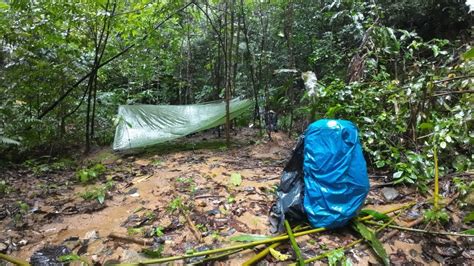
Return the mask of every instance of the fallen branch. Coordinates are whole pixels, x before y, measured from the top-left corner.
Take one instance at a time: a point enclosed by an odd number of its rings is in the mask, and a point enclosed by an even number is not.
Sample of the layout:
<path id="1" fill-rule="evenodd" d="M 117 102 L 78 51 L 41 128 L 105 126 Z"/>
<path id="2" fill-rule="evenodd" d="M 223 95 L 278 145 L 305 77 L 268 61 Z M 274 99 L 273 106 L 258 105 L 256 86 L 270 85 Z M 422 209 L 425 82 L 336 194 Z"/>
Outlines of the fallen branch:
<path id="1" fill-rule="evenodd" d="M 190 228 L 190 229 L 198 242 L 200 243 L 204 242 L 203 241 L 201 234 L 198 230 L 193 222 L 190 218 L 188 214 L 183 211 L 182 210 L 182 214 L 185 218 Z"/>
<path id="2" fill-rule="evenodd" d="M 111 239 L 118 240 L 128 242 L 130 242 L 146 246 L 151 246 L 154 242 L 153 240 L 147 239 L 140 239 L 122 235 L 121 235 L 113 232 L 108 235 L 108 238 L 113 238 Z"/>
<path id="3" fill-rule="evenodd" d="M 473 93 L 474 93 L 474 90 L 463 90 L 461 91 L 451 91 L 443 92 L 435 94 L 434 94 L 430 97 L 445 96 L 443 95 L 456 94 Z"/>
<path id="4" fill-rule="evenodd" d="M 25 266 L 29 266 L 30 264 L 28 262 L 21 259 L 16 258 L 2 253 L 0 253 L 0 259 L 12 263 L 16 265 Z"/>
<path id="5" fill-rule="evenodd" d="M 442 232 L 425 230 L 421 229 L 417 229 L 408 227 L 399 226 L 395 225 L 389 225 L 388 227 L 401 230 L 413 232 L 423 233 L 428 234 L 441 235 L 445 235 L 463 237 L 474 237 L 474 235 L 466 234 L 455 232 Z M 379 223 L 372 221 L 366 221 L 366 223 L 377 225 L 379 225 Z"/>
<path id="6" fill-rule="evenodd" d="M 447 82 L 455 80 L 463 79 L 467 79 L 474 78 L 474 75 L 470 75 L 466 76 L 462 76 L 450 78 L 445 79 L 441 80 L 433 81 L 433 84 L 435 84 Z"/>
<path id="7" fill-rule="evenodd" d="M 381 240 L 383 242 L 388 240 L 397 234 L 400 231 L 392 231 L 384 236 Z M 423 222 L 425 218 L 421 217 L 417 219 L 408 224 L 407 227 L 413 227 Z"/>

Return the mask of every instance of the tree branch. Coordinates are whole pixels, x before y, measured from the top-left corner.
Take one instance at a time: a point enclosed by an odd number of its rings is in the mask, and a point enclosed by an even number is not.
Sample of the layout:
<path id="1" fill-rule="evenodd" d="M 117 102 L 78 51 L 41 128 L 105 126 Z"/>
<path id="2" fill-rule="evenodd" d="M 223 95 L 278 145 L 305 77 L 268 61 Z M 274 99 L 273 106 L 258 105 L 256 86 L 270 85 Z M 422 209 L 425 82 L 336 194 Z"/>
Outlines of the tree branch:
<path id="1" fill-rule="evenodd" d="M 102 63 L 95 67 L 85 75 L 78 80 L 62 95 L 53 103 L 48 107 L 39 115 L 38 114 L 38 119 L 42 119 L 45 116 L 51 111 L 61 102 L 77 87 L 85 80 L 88 78 L 99 69 L 106 65 L 112 61 L 126 53 L 131 49 L 137 45 L 137 41 L 125 48 L 120 52 L 108 59 Z M 182 7 L 178 9 L 169 15 L 163 20 L 159 23 L 153 28 L 155 30 L 162 26 L 166 22 L 170 19 L 176 14 L 182 11 L 194 3 L 194 0 L 188 3 Z M 141 40 L 142 41 L 146 40 L 150 34 L 146 34 Z"/>

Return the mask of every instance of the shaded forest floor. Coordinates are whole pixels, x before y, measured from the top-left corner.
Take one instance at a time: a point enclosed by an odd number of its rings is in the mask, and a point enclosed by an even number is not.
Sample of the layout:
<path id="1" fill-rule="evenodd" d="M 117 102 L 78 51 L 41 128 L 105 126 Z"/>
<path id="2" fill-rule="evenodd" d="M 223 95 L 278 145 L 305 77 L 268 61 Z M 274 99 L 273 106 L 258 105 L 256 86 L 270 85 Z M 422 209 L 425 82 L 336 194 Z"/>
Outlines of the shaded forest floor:
<path id="1" fill-rule="evenodd" d="M 257 137 L 256 131 L 247 129 L 239 132 L 234 138 L 233 148 L 228 149 L 210 133 L 200 134 L 180 140 L 173 144 L 162 145 L 139 155 L 118 155 L 105 148 L 82 160 L 81 164 L 102 164 L 107 168 L 102 180 L 88 185 L 79 184 L 76 176 L 77 166 L 70 166 L 67 161 L 46 162 L 4 166 L 0 212 L 0 251 L 9 253 L 13 256 L 28 260 L 34 252 L 48 245 L 65 245 L 74 252 L 92 262 L 100 264 L 122 262 L 134 262 L 148 258 L 141 252 L 154 243 L 161 243 L 163 256 L 182 254 L 189 250 L 202 250 L 232 245 L 231 237 L 241 234 L 269 234 L 268 213 L 275 199 L 274 193 L 286 160 L 290 155 L 294 142 L 281 133 L 275 133 L 273 143 Z M 474 237 L 438 236 L 388 229 L 379 235 L 383 242 L 393 264 L 417 265 L 432 264 L 472 264 L 474 256 Z M 423 196 L 414 187 L 400 186 L 394 187 L 384 183 L 386 173 L 371 173 L 371 190 L 364 208 L 382 211 L 413 201 L 417 204 L 397 218 L 397 223 L 403 226 L 411 226 L 424 229 L 427 224 L 419 223 L 424 209 L 430 208 L 429 195 Z M 304 257 L 309 258 L 329 250 L 346 245 L 359 238 L 350 228 L 336 230 L 297 238 Z M 444 230 L 457 232 L 468 229 L 461 222 L 466 212 L 460 209 L 457 200 L 459 195 L 450 179 L 441 179 L 441 191 L 448 204 L 447 209 L 451 218 Z M 364 265 L 378 261 L 367 247 L 359 245 L 346 253 L 354 264 Z M 222 264 L 239 265 L 260 251 L 261 247 L 229 256 Z M 278 249 L 283 253 L 292 254 L 291 246 L 283 246 Z M 103 204 L 99 203 L 97 191 L 104 191 L 105 198 Z M 267 255 L 266 262 L 277 263 L 273 257 Z M 83 199 L 88 192 L 92 198 L 88 200 Z M 121 239 L 115 236 L 125 236 L 127 240 Z"/>

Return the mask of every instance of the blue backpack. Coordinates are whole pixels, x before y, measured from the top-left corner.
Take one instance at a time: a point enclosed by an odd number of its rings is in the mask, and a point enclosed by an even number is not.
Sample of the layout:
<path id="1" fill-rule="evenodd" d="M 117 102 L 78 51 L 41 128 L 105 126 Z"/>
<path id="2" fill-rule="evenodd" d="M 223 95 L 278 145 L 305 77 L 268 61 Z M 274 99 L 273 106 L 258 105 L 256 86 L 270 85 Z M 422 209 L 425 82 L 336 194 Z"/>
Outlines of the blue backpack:
<path id="1" fill-rule="evenodd" d="M 365 160 L 362 151 L 356 126 L 350 121 L 342 120 L 322 119 L 311 124 L 306 130 L 304 140 L 304 162 L 303 166 L 305 187 L 304 196 L 304 210 L 309 221 L 313 227 L 333 228 L 342 226 L 355 216 L 362 206 L 367 195 L 370 187 Z"/>

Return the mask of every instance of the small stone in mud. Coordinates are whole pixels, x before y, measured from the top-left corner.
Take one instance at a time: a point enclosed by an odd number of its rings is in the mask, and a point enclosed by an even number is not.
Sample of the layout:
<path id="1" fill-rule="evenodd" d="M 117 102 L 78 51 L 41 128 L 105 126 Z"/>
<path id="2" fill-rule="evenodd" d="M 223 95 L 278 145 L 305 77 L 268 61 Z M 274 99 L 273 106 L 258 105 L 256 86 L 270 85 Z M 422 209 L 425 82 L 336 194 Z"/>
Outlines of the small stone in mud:
<path id="1" fill-rule="evenodd" d="M 99 233 L 95 230 L 91 231 L 90 231 L 86 233 L 84 238 L 88 240 L 94 240 L 99 239 Z"/>
<path id="2" fill-rule="evenodd" d="M 392 201 L 398 197 L 399 195 L 398 191 L 392 187 L 385 187 L 382 189 L 382 193 L 384 197 L 387 201 Z"/>
<path id="3" fill-rule="evenodd" d="M 412 257 L 417 257 L 418 253 L 415 249 L 411 249 L 410 248 L 409 253 Z"/>
<path id="4" fill-rule="evenodd" d="M 120 159 L 115 162 L 118 166 L 119 165 L 123 163 L 123 161 L 124 160 Z"/>
<path id="5" fill-rule="evenodd" d="M 0 252 L 5 253 L 8 248 L 8 245 L 4 243 L 0 242 Z"/>

